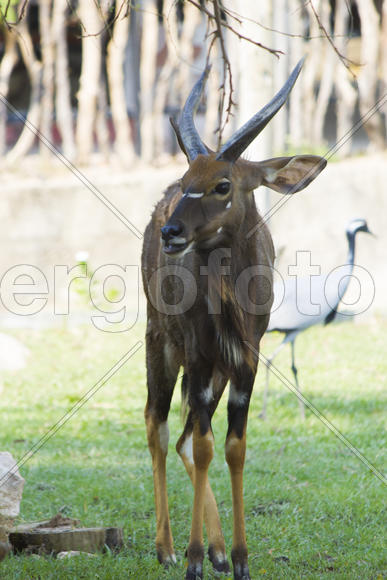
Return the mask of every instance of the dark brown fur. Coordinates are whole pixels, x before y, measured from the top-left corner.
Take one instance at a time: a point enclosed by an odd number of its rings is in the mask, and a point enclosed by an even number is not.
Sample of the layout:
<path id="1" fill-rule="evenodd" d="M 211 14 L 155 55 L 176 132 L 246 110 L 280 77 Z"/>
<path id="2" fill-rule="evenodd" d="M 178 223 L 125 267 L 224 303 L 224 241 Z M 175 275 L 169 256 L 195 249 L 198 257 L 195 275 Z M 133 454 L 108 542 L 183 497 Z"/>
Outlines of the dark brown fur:
<path id="1" fill-rule="evenodd" d="M 234 516 L 232 556 L 235 580 L 249 580 L 243 502 L 243 472 L 246 444 L 247 415 L 258 362 L 259 344 L 268 324 L 272 302 L 272 271 L 274 251 L 270 233 L 256 210 L 253 190 L 263 183 L 285 194 L 302 188 L 301 181 L 308 183 L 324 167 L 319 158 L 308 156 L 278 159 L 255 163 L 239 160 L 234 163 L 216 160 L 216 154 L 199 155 L 190 162 L 189 169 L 180 181 L 170 186 L 155 209 L 145 233 L 142 260 L 143 284 L 148 301 L 147 350 L 148 398 L 145 412 L 148 440 L 153 466 L 157 525 L 156 544 L 159 560 L 166 565 L 175 559 L 169 518 L 166 485 L 166 459 L 168 440 L 167 416 L 179 369 L 183 367 L 182 391 L 189 408 L 184 430 L 176 446 L 195 489 L 190 539 L 187 551 L 188 561 L 186 580 L 202 579 L 203 563 L 203 521 L 207 528 L 210 558 L 215 569 L 229 570 L 215 497 L 208 482 L 207 472 L 213 456 L 213 438 L 211 420 L 226 385 L 230 380 L 230 393 L 228 403 L 228 429 L 225 448 L 225 456 L 230 470 Z"/>
<path id="2" fill-rule="evenodd" d="M 148 383 L 147 424 L 154 426 L 148 432 L 151 449 L 155 449 L 155 432 L 167 419 L 171 397 L 179 368 L 184 368 L 184 390 L 187 396 L 189 412 L 185 429 L 177 447 L 182 455 L 185 442 L 194 434 L 194 450 L 203 449 L 195 460 L 196 470 L 207 469 L 200 464 L 209 465 L 212 455 L 206 457 L 209 449 L 205 439 L 211 431 L 211 419 L 228 379 L 242 395 L 245 403 L 239 406 L 230 401 L 228 438 L 238 437 L 244 446 L 248 406 L 258 360 L 249 345 L 257 352 L 260 340 L 267 327 L 271 303 L 271 268 L 275 257 L 270 234 L 262 221 L 254 236 L 247 235 L 260 221 L 252 192 L 243 191 L 239 186 L 242 163 L 234 166 L 232 207 L 195 230 L 195 238 L 198 248 L 181 257 L 168 256 L 163 251 L 159 229 L 170 221 L 181 203 L 183 190 L 199 191 L 212 186 L 225 172 L 224 162 L 213 180 L 199 171 L 200 183 L 193 183 L 194 175 L 187 185 L 187 178 L 170 186 L 156 207 L 145 233 L 142 260 L 143 282 L 148 301 L 147 352 Z M 158 290 L 155 280 L 159 269 L 167 266 L 178 269 L 185 268 L 192 274 L 198 290 L 195 302 L 186 312 L 171 316 L 159 311 L 154 305 Z M 235 282 L 242 271 L 253 265 L 265 266 L 266 286 L 259 277 L 252 277 L 248 290 L 249 298 L 258 304 L 266 301 L 266 312 L 260 316 L 245 311 L 235 297 Z M 203 548 L 200 533 L 192 532 L 188 553 L 189 564 L 186 578 L 202 577 Z M 216 569 L 228 570 L 223 537 L 220 529 L 212 534 L 218 538 L 210 548 L 211 560 Z M 173 275 L 164 281 L 165 303 L 178 304 L 182 295 L 182 287 Z M 168 517 L 167 532 L 159 531 L 157 542 L 159 559 L 167 563 L 171 557 L 171 536 Z M 247 553 L 243 529 L 240 547 L 235 540 L 233 556 L 243 558 L 233 565 L 235 569 L 247 569 Z M 160 490 L 166 483 L 156 483 L 160 479 L 157 472 L 155 483 L 156 507 L 162 503 Z M 216 505 L 205 513 L 208 521 L 218 521 Z M 213 391 L 211 399 L 203 405 L 203 394 L 211 383 Z M 200 208 L 201 200 L 195 200 L 191 205 L 191 212 L 204 210 Z M 159 463 L 160 451 L 152 451 L 154 469 Z M 158 507 L 158 521 L 166 517 L 164 508 Z M 209 256 L 218 251 L 218 259 L 213 263 Z M 222 235 L 212 235 L 222 226 Z M 196 518 L 194 509 L 193 530 L 201 526 L 194 524 Z M 235 469 L 233 460 L 229 470 Z M 198 473 L 193 481 L 200 480 Z M 199 430 L 195 436 L 195 424 Z M 192 216 L 194 222 L 199 218 Z"/>
<path id="3" fill-rule="evenodd" d="M 179 366 L 185 367 L 188 352 L 199 353 L 205 358 L 210 358 L 210 365 L 215 362 L 214 367 L 229 378 L 233 375 L 234 365 L 227 358 L 223 349 L 218 345 L 222 342 L 227 343 L 234 340 L 238 343 L 243 353 L 243 357 L 250 367 L 254 367 L 252 350 L 245 345 L 245 340 L 258 349 L 259 341 L 267 327 L 271 304 L 267 299 L 271 290 L 267 274 L 273 265 L 274 251 L 270 234 L 257 212 L 252 192 L 239 192 L 237 199 L 233 198 L 233 206 L 227 214 L 227 222 L 217 220 L 212 226 L 213 230 L 222 224 L 225 232 L 215 245 L 211 245 L 207 250 L 193 251 L 180 258 L 171 257 L 162 252 L 162 242 L 160 236 L 160 228 L 168 222 L 182 196 L 181 182 L 177 182 L 168 188 L 162 199 L 157 205 L 145 232 L 142 259 L 143 284 L 148 301 L 148 332 L 159 337 L 160 345 L 168 344 L 174 352 L 174 357 Z M 149 294 L 149 280 L 156 270 L 168 265 L 187 268 L 193 275 L 198 285 L 198 294 L 196 302 L 188 312 L 180 316 L 168 316 L 157 311 L 152 305 Z M 265 266 L 266 286 L 262 287 L 258 284 L 256 278 L 252 279 L 249 290 L 250 299 L 257 304 L 267 302 L 266 314 L 258 317 L 243 311 L 235 298 L 235 282 L 242 270 L 253 265 Z M 208 263 L 208 255 L 216 248 L 228 248 L 231 252 L 231 258 L 226 256 L 221 265 L 230 267 L 231 275 L 219 276 Z M 165 281 L 165 301 L 172 304 L 178 302 L 180 297 L 179 290 L 171 279 Z M 213 293 L 221 296 L 222 314 L 208 314 L 208 305 L 205 298 Z M 208 267 L 208 275 L 199 275 L 202 266 Z M 259 221 L 260 225 L 254 235 L 247 236 Z M 198 189 L 203 188 L 203 184 L 199 182 Z"/>

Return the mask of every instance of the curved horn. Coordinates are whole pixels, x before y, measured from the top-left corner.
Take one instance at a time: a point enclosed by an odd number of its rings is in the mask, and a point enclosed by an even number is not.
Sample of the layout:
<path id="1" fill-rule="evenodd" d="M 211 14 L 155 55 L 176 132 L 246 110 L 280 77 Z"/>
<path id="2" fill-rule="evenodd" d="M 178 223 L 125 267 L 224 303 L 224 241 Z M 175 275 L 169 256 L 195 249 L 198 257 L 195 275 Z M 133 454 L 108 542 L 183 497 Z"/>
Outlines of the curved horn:
<path id="1" fill-rule="evenodd" d="M 243 152 L 264 128 L 285 102 L 298 76 L 303 65 L 304 59 L 301 59 L 296 66 L 285 84 L 269 103 L 258 112 L 229 139 L 221 148 L 216 159 L 232 162 L 237 160 Z"/>
<path id="2" fill-rule="evenodd" d="M 201 139 L 194 125 L 193 117 L 199 104 L 202 93 L 211 68 L 210 66 L 207 66 L 199 79 L 196 83 L 187 99 L 179 119 L 178 123 L 171 120 L 172 126 L 175 132 L 180 146 L 187 156 L 190 162 L 200 154 L 208 155 L 208 151 Z"/>

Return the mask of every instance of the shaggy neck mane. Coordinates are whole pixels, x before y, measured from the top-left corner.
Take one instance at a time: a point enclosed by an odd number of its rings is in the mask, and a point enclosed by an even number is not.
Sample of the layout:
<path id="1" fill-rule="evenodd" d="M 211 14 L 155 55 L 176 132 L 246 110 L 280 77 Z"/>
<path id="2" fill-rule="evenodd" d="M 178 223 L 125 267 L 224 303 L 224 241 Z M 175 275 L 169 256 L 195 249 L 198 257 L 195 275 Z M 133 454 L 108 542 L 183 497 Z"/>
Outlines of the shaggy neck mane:
<path id="1" fill-rule="evenodd" d="M 257 263 L 257 242 L 255 236 L 247 237 L 248 233 L 260 219 L 255 205 L 254 197 L 250 195 L 245 207 L 244 215 L 238 228 L 238 221 L 225 231 L 226 238 L 222 247 L 216 249 L 217 255 L 217 260 L 208 259 L 208 304 L 215 328 L 215 334 L 223 361 L 238 368 L 244 359 L 252 369 L 254 366 L 254 355 L 246 344 L 253 317 L 247 313 L 239 302 L 235 293 L 235 284 L 238 277 L 245 268 Z"/>

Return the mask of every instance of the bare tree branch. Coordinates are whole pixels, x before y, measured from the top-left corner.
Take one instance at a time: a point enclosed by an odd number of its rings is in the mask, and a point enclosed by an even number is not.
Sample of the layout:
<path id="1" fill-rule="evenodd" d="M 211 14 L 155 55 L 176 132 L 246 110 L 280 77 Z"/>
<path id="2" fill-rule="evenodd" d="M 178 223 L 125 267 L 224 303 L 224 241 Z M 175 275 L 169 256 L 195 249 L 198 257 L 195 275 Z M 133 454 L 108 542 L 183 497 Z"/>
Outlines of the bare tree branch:
<path id="1" fill-rule="evenodd" d="M 357 79 L 355 74 L 349 65 L 351 64 L 354 65 L 359 66 L 358 63 L 355 63 L 339 52 L 331 37 L 328 33 L 321 20 L 313 4 L 313 0 L 308 0 L 308 3 L 318 24 L 319 28 L 322 32 L 324 36 L 328 41 L 334 51 L 342 63 L 347 69 L 351 74 L 354 79 Z"/>
<path id="2" fill-rule="evenodd" d="M 291 38 L 301 38 L 305 40 L 310 40 L 322 38 L 326 38 L 326 34 L 318 35 L 312 35 L 296 34 L 279 30 L 275 28 L 270 27 L 256 20 L 241 14 L 229 8 L 224 8 L 225 13 L 232 18 L 235 19 L 238 23 L 242 23 L 244 21 L 248 21 L 253 23 L 265 30 L 283 36 Z M 331 35 L 331 39 L 340 37 L 337 35 Z M 348 37 L 345 34 L 344 37 Z"/>
<path id="3" fill-rule="evenodd" d="M 221 87 L 220 110 L 220 123 L 218 137 L 218 148 L 220 148 L 223 130 L 227 123 L 232 113 L 232 109 L 235 104 L 233 97 L 234 90 L 231 66 L 227 53 L 225 45 L 222 27 L 221 15 L 218 0 L 213 0 L 216 26 L 216 35 L 219 40 L 223 63 L 223 86 Z M 224 108 L 225 96 L 225 89 L 224 85 L 226 81 L 228 75 L 229 87 L 229 97 L 226 110 L 225 120 L 222 125 L 222 116 Z"/>
<path id="4" fill-rule="evenodd" d="M 283 54 L 283 52 L 279 50 L 273 49 L 262 44 L 250 38 L 243 35 L 230 25 L 224 20 L 221 20 L 221 27 L 225 28 L 237 36 L 240 40 L 244 40 L 272 54 L 278 58 L 280 54 Z M 186 0 L 197 8 L 206 14 L 211 22 L 216 22 L 216 16 L 207 9 L 194 0 Z M 220 12 L 220 5 L 219 0 L 212 0 L 214 7 L 217 6 Z M 223 9 L 226 14 L 230 11 L 222 7 L 222 11 Z M 238 24 L 242 21 L 238 20 Z"/>
<path id="5" fill-rule="evenodd" d="M 208 36 L 212 37 L 207 53 L 207 62 L 208 62 L 216 40 L 219 40 L 220 47 L 223 63 L 223 84 L 219 87 L 221 92 L 220 99 L 220 120 L 218 130 L 218 145 L 221 142 L 223 130 L 229 121 L 233 108 L 236 104 L 233 99 L 234 91 L 233 81 L 230 61 L 227 53 L 224 35 L 224 30 L 227 30 L 239 39 L 250 43 L 272 54 L 278 58 L 284 52 L 269 47 L 242 34 L 226 21 L 225 17 L 222 17 L 222 12 L 232 18 L 240 25 L 242 21 L 237 16 L 230 14 L 228 10 L 223 7 L 220 0 L 212 0 L 213 8 L 213 12 L 200 4 L 195 0 L 186 0 L 206 15 L 208 19 Z M 225 105 L 226 91 L 226 80 L 228 83 L 229 94 L 226 108 L 224 121 L 222 122 L 223 113 Z M 211 26 L 215 29 L 210 30 Z"/>

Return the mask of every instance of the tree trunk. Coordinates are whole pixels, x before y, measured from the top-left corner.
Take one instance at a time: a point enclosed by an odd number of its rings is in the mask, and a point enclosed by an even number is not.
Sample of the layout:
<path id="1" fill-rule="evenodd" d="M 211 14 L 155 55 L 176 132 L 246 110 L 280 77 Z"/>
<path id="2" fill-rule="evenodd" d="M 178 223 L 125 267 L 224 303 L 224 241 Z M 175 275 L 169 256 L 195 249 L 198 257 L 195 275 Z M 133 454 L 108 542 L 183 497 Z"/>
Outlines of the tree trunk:
<path id="1" fill-rule="evenodd" d="M 78 93 L 78 110 L 76 132 L 76 136 L 77 152 L 80 163 L 87 163 L 93 149 L 94 139 L 94 131 L 96 122 L 97 110 L 97 101 L 98 93 L 101 89 L 100 85 L 101 71 L 101 37 L 100 33 L 103 27 L 102 21 L 97 3 L 86 0 L 80 0 L 78 11 L 81 22 L 83 26 L 82 49 L 82 64 L 80 82 L 80 87 Z"/>
<path id="2" fill-rule="evenodd" d="M 13 30 L 9 31 L 5 26 L 3 27 L 4 43 L 5 44 L 3 57 L 0 66 L 0 95 L 6 98 L 9 90 L 9 83 L 12 72 L 18 58 L 16 47 L 16 34 Z M 0 156 L 3 157 L 6 151 L 6 134 L 8 111 L 6 104 L 1 99 L 0 104 Z"/>
<path id="3" fill-rule="evenodd" d="M 141 153 L 141 157 L 148 163 L 153 162 L 155 151 L 155 130 L 161 130 L 155 127 L 153 110 L 158 44 L 158 24 L 157 7 L 154 0 L 144 0 L 143 4 L 141 46 L 140 77 L 141 92 L 140 93 L 140 109 Z"/>
<path id="4" fill-rule="evenodd" d="M 357 4 L 361 23 L 361 60 L 362 66 L 358 77 L 359 99 L 360 112 L 362 116 L 366 116 L 375 105 L 377 98 L 377 89 L 379 62 L 380 18 L 372 0 L 357 0 Z M 384 129 L 380 112 L 376 112 L 364 125 L 371 144 L 378 149 L 383 149 L 385 144 L 384 135 Z"/>
<path id="5" fill-rule="evenodd" d="M 273 96 L 272 74 L 275 57 L 267 52 L 259 49 L 250 43 L 243 40 L 240 44 L 239 58 L 240 74 L 238 123 L 239 127 L 253 116 L 259 109 L 267 104 Z M 248 18 L 242 24 L 241 31 L 244 36 L 250 37 L 267 46 L 272 46 L 272 33 L 262 28 L 257 28 L 256 22 L 260 22 L 269 26 L 272 19 L 270 2 L 252 2 L 248 0 L 238 0 L 236 11 Z M 273 137 L 270 123 L 255 141 L 246 150 L 249 159 L 256 161 L 271 157 Z M 271 194 L 267 188 L 260 188 L 260 193 L 257 201 L 263 217 L 269 211 Z"/>
<path id="6" fill-rule="evenodd" d="M 184 21 L 181 27 L 178 50 L 178 54 L 180 62 L 180 66 L 178 68 L 178 88 L 180 95 L 183 90 L 185 94 L 188 87 L 190 87 L 193 79 L 192 76 L 192 68 L 196 69 L 196 77 L 198 78 L 202 71 L 200 65 L 199 67 L 195 67 L 195 39 L 195 35 L 197 28 L 200 24 L 202 19 L 202 15 L 198 9 L 189 3 L 185 3 L 184 8 Z M 185 97 L 184 95 L 183 100 L 184 102 Z"/>
<path id="7" fill-rule="evenodd" d="M 307 9 L 309 16 L 309 21 L 310 37 L 318 37 L 307 41 L 307 51 L 308 55 L 304 66 L 303 75 L 303 122 L 305 129 L 305 136 L 309 146 L 313 141 L 313 122 L 316 104 L 315 87 L 318 80 L 318 75 L 321 65 L 321 57 L 323 46 L 320 30 L 314 14 L 310 6 L 308 4 Z M 313 0 L 313 6 L 318 14 L 321 5 L 319 0 Z"/>
<path id="8" fill-rule="evenodd" d="M 273 95 L 272 71 L 276 60 L 274 56 L 245 41 L 241 41 L 239 55 L 240 77 L 240 85 L 239 90 L 240 98 L 238 116 L 238 126 L 250 119 L 258 110 L 269 102 Z M 257 3 L 246 0 L 238 0 L 236 11 L 246 17 L 241 27 L 241 33 L 245 36 L 250 37 L 267 46 L 272 46 L 272 33 L 262 28 L 257 28 L 256 22 L 261 22 L 269 26 L 272 18 L 270 2 Z M 272 131 L 270 123 L 258 138 L 251 144 L 247 150 L 251 159 L 258 160 L 270 156 L 272 149 Z"/>
<path id="9" fill-rule="evenodd" d="M 180 63 L 178 58 L 179 46 L 179 39 L 176 9 L 173 2 L 169 2 L 163 1 L 163 25 L 159 32 L 161 36 L 161 53 L 165 55 L 165 61 L 160 63 L 161 68 L 155 89 L 154 106 L 154 125 L 161 129 L 155 132 L 155 157 L 160 159 L 165 152 L 165 147 L 168 142 L 165 138 L 164 126 L 165 120 L 165 107 L 168 101 L 171 110 L 179 108 L 180 99 L 179 90 L 177 86 L 177 80 L 179 66 L 185 66 L 185 63 Z M 171 127 L 169 129 L 169 134 L 174 140 L 174 133 Z M 175 150 L 170 139 L 171 150 Z"/>
<path id="10" fill-rule="evenodd" d="M 106 89 L 107 83 L 104 73 L 101 71 L 100 91 L 98 92 L 97 103 L 96 126 L 96 134 L 99 152 L 103 155 L 104 162 L 108 161 L 110 154 L 110 137 L 107 122 L 107 118 L 108 106 Z"/>
<path id="11" fill-rule="evenodd" d="M 153 116 L 154 122 L 154 160 L 161 160 L 167 153 L 165 149 L 166 145 L 165 109 L 169 92 L 174 74 L 176 70 L 173 63 L 174 59 L 170 57 L 170 53 L 167 47 L 166 37 L 168 33 L 165 28 L 159 25 L 159 29 L 161 52 L 164 53 L 168 50 L 165 62 L 160 64 L 161 68 L 157 75 L 157 79 L 154 90 Z M 173 11 L 169 19 L 174 20 Z"/>
<path id="12" fill-rule="evenodd" d="M 220 88 L 224 82 L 222 69 L 223 67 L 220 52 L 219 44 L 217 41 L 212 50 L 212 56 L 211 60 L 212 64 L 211 74 L 208 80 L 204 138 L 207 144 L 214 149 L 216 149 L 218 144 L 218 132 L 222 121 L 220 109 Z M 233 79 L 233 83 L 235 86 L 235 69 L 232 69 Z M 226 135 L 222 135 L 223 141 L 224 143 L 227 139 Z"/>
<path id="13" fill-rule="evenodd" d="M 321 73 L 320 84 L 315 109 L 313 121 L 313 143 L 319 147 L 324 143 L 324 138 L 323 134 L 325 117 L 326 115 L 333 87 L 334 74 L 337 56 L 330 44 L 324 38 L 323 50 L 320 55 L 321 61 Z M 328 0 L 321 1 L 319 17 L 326 31 L 331 35 L 330 25 L 331 9 Z"/>
<path id="14" fill-rule="evenodd" d="M 52 24 L 53 37 L 56 41 L 55 66 L 55 93 L 56 117 L 58 126 L 62 140 L 62 147 L 63 153 L 67 159 L 72 160 L 75 158 L 75 145 L 73 125 L 73 120 L 71 104 L 68 59 L 66 18 L 67 0 L 54 0 L 53 11 L 53 26 Z"/>
<path id="15" fill-rule="evenodd" d="M 340 61 L 336 61 L 335 80 L 335 86 L 337 98 L 336 106 L 337 132 L 336 142 L 339 143 L 339 147 L 338 152 L 340 156 L 344 156 L 349 155 L 351 151 L 352 137 L 351 131 L 353 123 L 354 110 L 357 98 L 357 93 L 351 83 L 348 71 Z M 335 25 L 334 29 L 335 43 L 338 50 L 343 56 L 346 56 L 346 38 L 350 13 L 349 13 L 346 0 L 336 0 Z"/>
<path id="16" fill-rule="evenodd" d="M 126 104 L 124 82 L 124 65 L 125 51 L 128 39 L 129 29 L 129 14 L 125 15 L 124 10 L 120 10 L 121 3 L 117 2 L 115 15 L 116 19 L 111 39 L 108 45 L 107 54 L 107 70 L 112 118 L 115 131 L 115 141 L 114 145 L 115 151 L 122 165 L 126 167 L 133 162 L 135 154 L 130 132 L 129 122 Z"/>
<path id="17" fill-rule="evenodd" d="M 172 108 L 178 109 L 187 96 L 189 88 L 196 79 L 192 79 L 192 69 L 197 70 L 198 75 L 201 71 L 201 62 L 197 67 L 195 61 L 195 33 L 203 18 L 202 13 L 195 7 L 188 3 L 184 3 L 184 21 L 178 23 L 174 2 L 164 2 L 163 19 L 164 26 L 161 32 L 161 39 L 165 49 L 166 57 L 159 74 L 155 90 L 154 109 L 154 122 L 156 127 L 160 127 L 160 131 L 155 132 L 155 157 L 162 157 L 166 151 L 166 136 L 165 125 L 166 121 L 165 108 L 167 104 Z M 199 115 L 195 121 L 199 123 Z"/>
<path id="18" fill-rule="evenodd" d="M 54 45 L 51 24 L 51 0 L 39 0 L 39 15 L 40 41 L 42 57 L 42 107 L 40 125 L 40 129 L 43 135 L 50 141 L 52 140 L 53 107 L 54 95 Z M 52 152 L 40 141 L 40 153 L 44 158 L 48 158 Z"/>
<path id="19" fill-rule="evenodd" d="M 387 95 L 387 0 L 384 0 L 382 10 L 382 41 L 381 45 L 382 65 L 382 95 Z M 387 102 L 386 100 L 383 107 L 385 126 L 385 142 L 387 142 Z"/>
<path id="20" fill-rule="evenodd" d="M 101 0 L 98 4 L 99 13 L 103 24 L 103 28 L 100 32 L 101 62 L 100 81 L 99 79 L 100 89 L 98 92 L 97 104 L 96 127 L 96 135 L 99 153 L 102 153 L 105 162 L 107 162 L 110 156 L 110 137 L 108 123 L 108 98 L 107 94 L 108 86 L 108 82 L 106 76 L 103 59 L 105 59 L 105 55 L 102 52 L 102 47 L 106 47 L 106 37 L 108 33 L 107 30 L 107 26 L 109 15 L 109 10 L 113 0 Z M 121 5 L 125 5 L 125 3 L 121 3 Z"/>
<path id="21" fill-rule="evenodd" d="M 13 163 L 28 153 L 34 143 L 36 138 L 36 134 L 32 129 L 38 129 L 40 124 L 41 106 L 41 63 L 36 58 L 30 33 L 28 28 L 26 18 L 17 25 L 17 39 L 22 57 L 30 80 L 31 90 L 30 102 L 25 125 L 15 145 L 7 154 L 5 158 L 7 163 Z"/>
<path id="22" fill-rule="evenodd" d="M 290 94 L 289 103 L 289 145 L 297 150 L 300 150 L 305 140 L 303 117 L 303 94 L 304 78 L 302 73 L 300 78 L 296 83 Z M 301 35 L 303 34 L 302 19 L 300 15 L 301 6 L 299 0 L 289 0 L 289 7 L 290 19 L 289 28 L 293 34 L 301 36 L 291 39 L 290 62 L 289 70 L 292 70 L 305 53 L 305 47 Z"/>
<path id="23" fill-rule="evenodd" d="M 271 43 L 275 49 L 281 50 L 284 54 L 280 56 L 279 60 L 273 65 L 273 93 L 276 93 L 283 85 L 288 77 L 288 65 L 289 59 L 287 54 L 288 50 L 288 39 L 285 35 L 275 34 Z M 285 104 L 274 117 L 272 121 L 273 142 L 272 146 L 273 154 L 279 154 L 284 152 L 286 147 L 287 133 L 287 107 Z M 287 19 L 286 0 L 276 0 L 273 2 L 272 29 L 285 32 L 287 28 Z"/>

